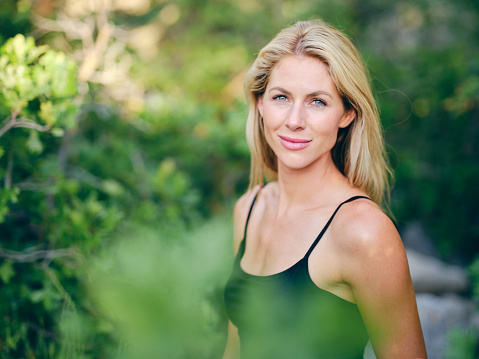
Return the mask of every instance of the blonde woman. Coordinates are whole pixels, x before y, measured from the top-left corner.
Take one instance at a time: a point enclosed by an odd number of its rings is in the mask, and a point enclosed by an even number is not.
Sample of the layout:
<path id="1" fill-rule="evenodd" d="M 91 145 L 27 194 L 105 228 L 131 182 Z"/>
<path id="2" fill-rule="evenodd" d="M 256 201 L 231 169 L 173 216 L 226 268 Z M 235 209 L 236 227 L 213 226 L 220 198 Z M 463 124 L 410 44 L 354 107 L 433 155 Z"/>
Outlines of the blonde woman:
<path id="1" fill-rule="evenodd" d="M 245 78 L 245 88 L 250 107 L 247 125 L 247 137 L 251 155 L 250 190 L 237 201 L 234 211 L 234 247 L 236 257 L 232 274 L 225 288 L 225 302 L 230 321 L 224 359 L 239 358 L 247 359 L 362 358 L 365 345 L 370 340 L 377 358 L 427 358 L 405 251 L 395 226 L 381 209 L 388 186 L 388 170 L 378 112 L 363 64 L 355 48 L 343 33 L 319 21 L 297 23 L 282 31 L 262 49 Z"/>

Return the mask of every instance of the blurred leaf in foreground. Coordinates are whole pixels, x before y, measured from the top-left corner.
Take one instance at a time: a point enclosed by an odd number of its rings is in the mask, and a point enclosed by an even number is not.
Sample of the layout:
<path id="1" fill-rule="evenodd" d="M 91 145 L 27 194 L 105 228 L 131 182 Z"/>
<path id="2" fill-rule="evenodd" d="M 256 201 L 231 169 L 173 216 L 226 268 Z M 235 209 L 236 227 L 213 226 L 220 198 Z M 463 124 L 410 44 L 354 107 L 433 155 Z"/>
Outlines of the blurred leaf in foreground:
<path id="1" fill-rule="evenodd" d="M 231 267 L 231 231 L 228 218 L 218 218 L 191 232 L 179 232 L 177 238 L 165 240 L 153 228 L 129 226 L 115 244 L 109 248 L 101 258 L 96 260 L 91 268 L 88 284 L 90 294 L 102 316 L 114 324 L 116 335 L 124 347 L 121 358 L 217 358 L 223 348 L 225 328 L 218 330 L 226 323 L 222 306 L 222 291 Z M 77 334 L 78 329 L 75 323 L 83 322 L 74 316 L 66 315 L 62 326 L 64 337 L 80 339 Z"/>

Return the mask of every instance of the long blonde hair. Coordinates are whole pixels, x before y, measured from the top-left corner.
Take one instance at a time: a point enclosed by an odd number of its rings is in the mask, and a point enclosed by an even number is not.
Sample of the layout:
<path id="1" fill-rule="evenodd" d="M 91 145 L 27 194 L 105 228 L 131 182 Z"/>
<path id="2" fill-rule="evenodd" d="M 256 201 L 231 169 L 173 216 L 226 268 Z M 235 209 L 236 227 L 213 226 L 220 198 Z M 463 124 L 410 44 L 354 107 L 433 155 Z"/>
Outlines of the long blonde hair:
<path id="1" fill-rule="evenodd" d="M 251 155 L 250 187 L 262 184 L 265 177 L 274 178 L 277 174 L 277 158 L 265 139 L 263 121 L 258 110 L 258 99 L 263 96 L 273 69 L 286 56 L 293 55 L 313 57 L 323 62 L 326 66 L 346 109 L 354 109 L 356 117 L 348 127 L 339 130 L 337 141 L 331 152 L 333 160 L 338 168 L 348 179 L 351 184 L 365 192 L 378 204 L 383 204 L 384 195 L 389 193 L 389 171 L 378 111 L 370 86 L 367 72 L 357 51 L 352 43 L 342 32 L 320 21 L 310 21 L 308 22 L 299 22 L 283 30 L 268 44 L 262 49 L 246 75 L 244 84 L 246 96 L 249 102 L 249 112 L 246 129 L 247 140 Z"/>

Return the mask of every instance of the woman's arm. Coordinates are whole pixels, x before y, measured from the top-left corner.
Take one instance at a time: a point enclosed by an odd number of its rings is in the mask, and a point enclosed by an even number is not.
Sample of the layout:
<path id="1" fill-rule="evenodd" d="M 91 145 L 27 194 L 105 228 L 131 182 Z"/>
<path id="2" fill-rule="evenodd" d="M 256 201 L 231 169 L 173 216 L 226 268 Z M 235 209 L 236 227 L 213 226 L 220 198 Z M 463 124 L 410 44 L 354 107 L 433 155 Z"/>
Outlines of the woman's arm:
<path id="1" fill-rule="evenodd" d="M 224 353 L 222 359 L 238 359 L 240 358 L 239 343 L 239 338 L 237 329 L 229 320 L 228 328 L 228 332 L 227 341 Z"/>
<path id="2" fill-rule="evenodd" d="M 348 224 L 343 231 L 348 242 L 348 257 L 343 275 L 345 281 L 349 284 L 368 331 L 377 359 L 412 358 L 427 358 L 424 340 L 418 314 L 414 290 L 410 274 L 405 250 L 399 235 L 391 220 L 378 209 L 370 204 L 361 203 L 350 212 Z"/>
<path id="3" fill-rule="evenodd" d="M 233 245 L 234 255 L 236 256 L 239 246 L 243 238 L 246 221 L 250 206 L 259 188 L 254 188 L 246 193 L 241 197 L 238 200 L 235 205 L 233 213 Z M 239 359 L 240 355 L 239 346 L 239 338 L 237 329 L 229 320 L 227 340 L 225 349 L 222 359 Z"/>
<path id="4" fill-rule="evenodd" d="M 252 189 L 248 191 L 244 194 L 236 201 L 233 212 L 233 242 L 234 256 L 236 256 L 238 249 L 243 238 L 247 219 L 250 208 L 255 197 L 259 190 L 258 185 Z"/>

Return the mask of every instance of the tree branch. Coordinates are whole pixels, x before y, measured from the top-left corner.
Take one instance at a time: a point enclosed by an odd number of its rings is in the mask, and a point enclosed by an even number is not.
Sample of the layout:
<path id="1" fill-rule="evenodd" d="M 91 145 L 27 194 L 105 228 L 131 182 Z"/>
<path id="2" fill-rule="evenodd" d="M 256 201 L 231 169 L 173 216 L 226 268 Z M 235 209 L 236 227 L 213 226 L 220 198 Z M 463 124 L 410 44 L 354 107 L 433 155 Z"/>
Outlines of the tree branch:
<path id="1" fill-rule="evenodd" d="M 14 120 L 10 120 L 1 128 L 0 129 L 0 137 L 1 137 L 9 130 L 14 126 L 15 122 Z"/>
<path id="2" fill-rule="evenodd" d="M 0 130 L 0 137 L 1 137 L 9 130 L 14 126 L 16 122 L 16 118 L 18 114 L 14 111 L 12 111 L 10 116 L 5 119 L 4 123 L 5 123 Z"/>
<path id="3" fill-rule="evenodd" d="M 26 118 L 17 118 L 13 115 L 8 117 L 6 122 L 0 130 L 0 137 L 2 137 L 6 132 L 12 128 L 27 128 L 36 130 L 40 132 L 44 132 L 50 130 L 52 127 L 52 125 L 47 125 L 43 126 L 38 124 L 34 121 Z"/>
<path id="4" fill-rule="evenodd" d="M 0 257 L 10 259 L 19 262 L 26 263 L 30 262 L 34 262 L 38 260 L 45 260 L 50 261 L 56 258 L 63 257 L 67 257 L 74 256 L 76 252 L 73 248 L 56 249 L 48 250 L 42 250 L 30 251 L 28 248 L 20 252 L 11 250 L 5 249 L 0 248 Z"/>
<path id="5" fill-rule="evenodd" d="M 40 132 L 44 132 L 50 130 L 52 127 L 52 125 L 47 125 L 43 126 L 38 124 L 32 120 L 24 118 L 20 118 L 13 127 L 18 128 L 20 127 L 32 129 L 36 130 Z"/>
<path id="6" fill-rule="evenodd" d="M 10 144 L 10 149 L 9 149 L 7 165 L 5 177 L 4 184 L 6 188 L 11 188 L 12 186 L 13 163 L 14 159 L 13 157 L 14 153 L 14 150 L 12 136 L 9 136 Z"/>

